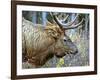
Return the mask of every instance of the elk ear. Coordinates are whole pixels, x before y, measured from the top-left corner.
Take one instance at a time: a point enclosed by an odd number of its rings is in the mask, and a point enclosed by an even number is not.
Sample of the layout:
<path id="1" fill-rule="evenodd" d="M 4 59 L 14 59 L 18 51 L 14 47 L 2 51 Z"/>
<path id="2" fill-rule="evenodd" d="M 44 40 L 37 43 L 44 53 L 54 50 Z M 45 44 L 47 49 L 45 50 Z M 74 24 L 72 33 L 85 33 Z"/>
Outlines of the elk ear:
<path id="1" fill-rule="evenodd" d="M 47 33 L 49 36 L 54 38 L 57 39 L 59 38 L 60 34 L 55 31 L 51 29 L 47 30 Z"/>

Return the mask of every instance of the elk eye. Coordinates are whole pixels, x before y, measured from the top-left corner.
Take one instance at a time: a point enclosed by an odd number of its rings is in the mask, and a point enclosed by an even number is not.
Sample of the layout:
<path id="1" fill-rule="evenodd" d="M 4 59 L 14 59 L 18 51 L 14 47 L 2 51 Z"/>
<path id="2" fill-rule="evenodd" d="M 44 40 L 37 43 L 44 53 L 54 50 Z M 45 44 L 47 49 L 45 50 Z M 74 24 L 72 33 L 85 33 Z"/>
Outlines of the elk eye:
<path id="1" fill-rule="evenodd" d="M 64 39 L 64 43 L 65 42 L 68 40 Z"/>

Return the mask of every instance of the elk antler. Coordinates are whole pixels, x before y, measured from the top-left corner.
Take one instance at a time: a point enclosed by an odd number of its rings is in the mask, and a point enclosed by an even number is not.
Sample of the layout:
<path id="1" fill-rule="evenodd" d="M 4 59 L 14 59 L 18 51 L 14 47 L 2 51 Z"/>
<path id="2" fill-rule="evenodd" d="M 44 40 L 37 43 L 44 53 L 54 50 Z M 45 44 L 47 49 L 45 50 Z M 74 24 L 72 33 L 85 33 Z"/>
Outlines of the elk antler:
<path id="1" fill-rule="evenodd" d="M 67 23 L 61 23 L 63 22 L 61 21 L 66 22 L 64 21 L 68 19 L 68 16 L 67 16 L 62 20 L 59 20 L 59 19 L 56 14 L 52 13 L 51 13 L 53 18 L 57 24 L 58 24 L 61 29 L 66 29 L 64 30 L 72 29 L 76 28 L 81 25 L 84 19 L 82 17 L 82 20 L 78 23 L 74 25 L 75 22 L 79 15 L 78 13 L 73 20 Z"/>

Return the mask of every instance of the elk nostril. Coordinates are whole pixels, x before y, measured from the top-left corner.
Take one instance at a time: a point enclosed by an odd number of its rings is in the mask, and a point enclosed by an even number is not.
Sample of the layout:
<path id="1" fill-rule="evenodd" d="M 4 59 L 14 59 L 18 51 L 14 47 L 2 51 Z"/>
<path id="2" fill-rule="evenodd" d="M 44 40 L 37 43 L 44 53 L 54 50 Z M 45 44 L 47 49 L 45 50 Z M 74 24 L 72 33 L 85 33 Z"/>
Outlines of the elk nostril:
<path id="1" fill-rule="evenodd" d="M 78 53 L 78 51 L 77 49 L 74 53 L 74 54 Z"/>
<path id="2" fill-rule="evenodd" d="M 78 50 L 76 50 L 76 53 L 78 53 Z"/>

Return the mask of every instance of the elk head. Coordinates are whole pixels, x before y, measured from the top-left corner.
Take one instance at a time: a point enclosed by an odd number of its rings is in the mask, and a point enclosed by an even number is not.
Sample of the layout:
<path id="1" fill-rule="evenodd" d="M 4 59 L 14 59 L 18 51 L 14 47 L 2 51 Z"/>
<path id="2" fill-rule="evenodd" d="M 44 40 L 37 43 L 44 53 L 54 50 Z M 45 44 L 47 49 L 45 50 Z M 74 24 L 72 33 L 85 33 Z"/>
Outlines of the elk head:
<path id="1" fill-rule="evenodd" d="M 57 57 L 62 57 L 66 54 L 74 54 L 78 53 L 78 48 L 76 46 L 66 34 L 65 32 L 66 30 L 78 28 L 78 25 L 79 27 L 82 23 L 84 19 L 82 19 L 79 23 L 75 24 L 74 24 L 79 15 L 78 13 L 73 20 L 74 21 L 71 21 L 67 23 L 62 23 L 65 22 L 66 19 L 68 19 L 68 16 L 67 16 L 62 20 L 61 20 L 56 16 L 58 15 L 54 13 L 50 13 L 54 21 L 59 27 L 63 34 L 61 34 L 61 35 L 57 42 L 56 43 L 55 47 L 56 53 L 55 53 Z"/>

